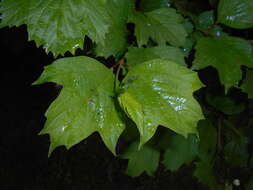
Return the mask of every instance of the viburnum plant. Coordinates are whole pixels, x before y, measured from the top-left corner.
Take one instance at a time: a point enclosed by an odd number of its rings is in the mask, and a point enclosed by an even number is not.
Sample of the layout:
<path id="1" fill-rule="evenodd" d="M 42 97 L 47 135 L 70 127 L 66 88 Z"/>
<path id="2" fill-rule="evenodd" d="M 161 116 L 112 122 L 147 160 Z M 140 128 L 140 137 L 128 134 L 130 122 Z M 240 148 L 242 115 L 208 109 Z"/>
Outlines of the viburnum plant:
<path id="1" fill-rule="evenodd" d="M 253 158 L 252 154 L 253 120 L 253 53 L 251 29 L 253 25 L 253 0 L 207 0 L 209 9 L 198 8 L 198 2 L 182 0 L 19 0 L 2 0 L 0 5 L 1 27 L 27 25 L 28 37 L 47 52 L 53 54 L 56 59 L 51 65 L 46 66 L 39 79 L 32 84 L 36 85 L 51 82 L 62 85 L 62 89 L 58 97 L 50 106 L 45 114 L 47 119 L 44 127 L 40 134 L 49 134 L 51 143 L 49 150 L 49 155 L 56 147 L 64 145 L 68 149 L 93 133 L 98 132 L 107 148 L 114 154 L 129 160 L 127 173 L 132 176 L 137 176 L 144 172 L 153 176 L 160 162 L 170 171 L 176 171 L 184 165 L 193 165 L 192 173 L 200 182 L 209 186 L 211 190 L 232 189 L 234 184 L 249 190 L 253 189 Z M 127 144 L 127 148 L 115 149 L 119 139 Z M 234 171 L 240 171 L 241 176 L 236 176 Z M 73 56 L 66 57 L 66 52 L 70 52 Z M 81 56 L 75 56 L 77 48 Z"/>

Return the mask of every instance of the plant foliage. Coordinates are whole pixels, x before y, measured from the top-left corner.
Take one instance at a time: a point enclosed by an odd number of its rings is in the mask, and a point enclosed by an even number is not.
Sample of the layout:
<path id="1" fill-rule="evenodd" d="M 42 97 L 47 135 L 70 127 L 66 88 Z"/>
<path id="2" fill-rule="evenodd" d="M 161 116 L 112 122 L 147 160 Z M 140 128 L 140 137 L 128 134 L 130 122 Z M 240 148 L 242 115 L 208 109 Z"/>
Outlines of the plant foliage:
<path id="1" fill-rule="evenodd" d="M 186 166 L 193 166 L 189 173 L 200 182 L 208 186 L 210 190 L 231 190 L 235 184 L 230 174 L 234 170 L 243 172 L 243 189 L 252 190 L 253 156 L 252 150 L 253 140 L 253 121 L 253 48 L 252 44 L 253 0 L 211 0 L 207 1 L 169 0 L 69 0 L 62 1 L 43 0 L 1 0 L 0 5 L 1 20 L 0 27 L 27 26 L 29 40 L 34 40 L 37 46 L 42 46 L 47 53 L 52 53 L 56 60 L 50 65 L 45 67 L 43 72 L 34 85 L 52 82 L 63 86 L 59 96 L 52 103 L 45 114 L 47 119 L 44 127 L 40 134 L 50 134 L 50 142 L 49 155 L 57 146 L 64 146 L 68 149 L 97 131 L 107 148 L 115 155 L 119 154 L 121 158 L 129 160 L 126 172 L 133 177 L 138 176 L 145 172 L 149 175 L 154 175 L 160 162 L 169 171 L 175 172 Z M 115 151 L 120 138 L 127 143 L 127 147 Z M 78 48 L 81 56 L 75 54 Z M 67 57 L 67 52 L 71 53 L 72 57 Z M 88 47 L 88 51 L 83 51 L 84 47 Z M 157 130 L 160 125 L 162 130 Z"/>

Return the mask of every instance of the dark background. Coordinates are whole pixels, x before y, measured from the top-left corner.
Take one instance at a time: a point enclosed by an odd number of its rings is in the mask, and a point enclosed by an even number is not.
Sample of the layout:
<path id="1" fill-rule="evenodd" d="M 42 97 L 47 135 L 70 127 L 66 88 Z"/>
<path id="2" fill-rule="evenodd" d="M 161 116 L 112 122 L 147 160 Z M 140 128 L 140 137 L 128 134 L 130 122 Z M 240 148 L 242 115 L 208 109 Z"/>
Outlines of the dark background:
<path id="1" fill-rule="evenodd" d="M 44 113 L 52 101 L 56 98 L 59 91 L 54 84 L 47 84 L 36 86 L 31 86 L 31 83 L 37 79 L 43 70 L 43 66 L 50 64 L 54 59 L 51 54 L 47 55 L 42 48 L 37 48 L 34 42 L 27 42 L 27 36 L 26 27 L 23 26 L 18 28 L 4 28 L 0 30 L 1 55 L 0 80 L 1 88 L 0 115 L 1 119 L 0 142 L 0 190 L 47 190 L 61 189 L 76 190 L 94 190 L 98 189 L 123 190 L 127 189 L 132 190 L 156 190 L 171 189 L 175 190 L 206 189 L 190 176 L 193 168 L 184 168 L 176 173 L 170 173 L 160 166 L 154 177 L 150 177 L 144 174 L 137 178 L 132 178 L 124 174 L 127 164 L 127 160 L 122 160 L 114 156 L 107 150 L 98 134 L 94 134 L 68 151 L 63 147 L 57 148 L 48 159 L 49 135 L 38 136 L 38 133 L 43 127 L 45 120 Z"/>

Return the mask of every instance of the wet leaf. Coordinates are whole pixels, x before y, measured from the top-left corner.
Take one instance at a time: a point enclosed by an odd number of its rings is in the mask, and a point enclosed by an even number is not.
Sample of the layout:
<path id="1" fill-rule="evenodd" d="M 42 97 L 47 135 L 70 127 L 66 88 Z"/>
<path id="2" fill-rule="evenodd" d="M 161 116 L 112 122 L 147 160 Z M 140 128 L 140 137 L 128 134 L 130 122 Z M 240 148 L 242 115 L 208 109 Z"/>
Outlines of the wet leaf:
<path id="1" fill-rule="evenodd" d="M 144 172 L 147 172 L 148 175 L 153 176 L 153 175 L 157 168 L 159 163 L 160 152 L 152 147 L 147 145 L 144 145 L 139 151 L 138 148 L 138 144 L 139 143 L 135 142 L 130 145 L 121 157 L 127 159 L 129 159 L 126 173 L 131 176 L 134 177 L 138 176 Z"/>
<path id="2" fill-rule="evenodd" d="M 228 26 L 239 29 L 245 29 L 253 27 L 253 1 L 251 0 L 220 0 L 218 8 L 218 21 Z"/>
<path id="3" fill-rule="evenodd" d="M 211 66 L 215 67 L 218 71 L 221 83 L 223 83 L 225 87 L 226 91 L 233 86 L 238 86 L 238 82 L 242 79 L 241 64 L 249 67 L 253 67 L 252 50 L 252 45 L 245 40 L 239 38 L 233 37 L 216 37 L 212 38 L 208 37 L 205 37 L 198 40 L 197 44 L 196 49 L 195 59 L 193 65 L 193 69 L 201 69 L 206 67 Z"/>
<path id="4" fill-rule="evenodd" d="M 197 137 L 193 135 L 189 135 L 187 139 L 180 135 L 173 135 L 169 140 L 168 138 L 169 143 L 169 147 L 168 148 L 165 152 L 164 156 L 163 163 L 168 170 L 174 171 L 178 170 L 183 164 L 188 164 L 193 161 L 193 160 L 197 154 L 198 145 L 198 141 Z"/>
<path id="5" fill-rule="evenodd" d="M 77 48 L 83 48 L 84 36 L 86 35 L 96 42 L 103 42 L 108 29 L 109 21 L 108 22 L 109 17 L 104 7 L 104 3 L 100 0 L 86 0 L 64 1 L 42 0 L 44 1 L 28 0 L 3 0 L 0 5 L 1 21 L 0 27 L 9 26 L 19 26 L 23 24 L 27 25 L 29 36 L 29 40 L 35 40 L 37 46 L 43 45 L 47 52 L 50 51 L 54 53 L 54 55 L 63 54 L 69 50 L 73 55 Z"/>
<path id="6" fill-rule="evenodd" d="M 145 12 L 152 11 L 156 9 L 168 7 L 170 7 L 170 3 L 166 0 L 141 0 L 140 3 L 139 8 L 140 6 L 140 10 Z"/>
<path id="7" fill-rule="evenodd" d="M 247 74 L 246 78 L 243 83 L 241 87 L 241 88 L 243 91 L 243 92 L 247 93 L 249 98 L 253 99 L 253 71 L 248 71 Z"/>
<path id="8" fill-rule="evenodd" d="M 53 64 L 46 66 L 44 71 L 35 84 L 41 84 L 47 82 L 54 82 L 63 85 L 63 89 L 58 97 L 50 106 L 45 114 L 47 119 L 45 126 L 39 134 L 49 134 L 51 142 L 49 153 L 50 153 L 58 146 L 64 145 L 69 148 L 87 137 L 94 132 L 99 132 L 106 146 L 114 153 L 117 141 L 125 126 L 122 121 L 119 113 L 114 104 L 114 76 L 111 70 L 107 69 L 104 65 L 93 59 L 88 57 L 74 57 L 72 58 L 65 58 L 57 60 Z M 96 80 L 94 80 L 94 76 L 96 76 Z"/>
<path id="9" fill-rule="evenodd" d="M 147 44 L 149 37 L 160 45 L 165 45 L 167 41 L 174 46 L 182 46 L 184 45 L 187 34 L 184 27 L 182 23 L 184 20 L 182 16 L 176 13 L 176 10 L 171 8 L 160 8 L 162 9 L 157 9 L 153 11 L 141 13 L 136 11 L 131 14 L 128 21 L 135 24 L 135 34 L 139 48 L 140 46 Z"/>
<path id="10" fill-rule="evenodd" d="M 175 47 L 169 46 L 156 46 L 158 47 L 144 48 L 130 47 L 128 50 L 127 55 L 126 53 L 127 64 L 132 67 L 143 62 L 158 58 L 167 59 L 174 62 L 184 66 L 186 66 L 184 59 L 184 56 L 180 49 Z"/>
<path id="11" fill-rule="evenodd" d="M 203 86 L 196 73 L 182 66 L 168 60 L 156 59 L 139 64 L 129 71 L 121 86 L 124 92 L 119 96 L 119 100 L 122 107 L 128 115 L 136 124 L 140 133 L 140 145 L 142 145 L 150 139 L 154 134 L 159 124 L 170 129 L 186 137 L 190 133 L 197 133 L 197 123 L 200 119 L 204 119 L 198 102 L 193 97 L 193 92 L 197 90 Z"/>
<path id="12" fill-rule="evenodd" d="M 126 27 L 128 16 L 130 12 L 133 8 L 133 4 L 131 0 L 125 0 L 115 1 L 111 0 L 106 2 L 106 8 L 110 17 L 110 22 L 111 22 L 108 33 L 105 35 L 105 39 L 103 43 L 103 41 L 99 41 L 97 42 L 96 53 L 97 56 L 101 56 L 108 57 L 112 55 L 118 57 L 126 50 L 127 42 L 127 27 Z"/>

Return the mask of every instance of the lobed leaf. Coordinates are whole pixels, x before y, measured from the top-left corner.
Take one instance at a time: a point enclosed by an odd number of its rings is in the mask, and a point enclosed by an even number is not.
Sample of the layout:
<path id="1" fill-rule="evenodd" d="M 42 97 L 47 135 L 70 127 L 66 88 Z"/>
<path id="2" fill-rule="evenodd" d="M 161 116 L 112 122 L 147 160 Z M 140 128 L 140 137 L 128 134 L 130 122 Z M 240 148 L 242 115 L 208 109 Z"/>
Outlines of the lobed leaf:
<path id="1" fill-rule="evenodd" d="M 38 80 L 33 84 L 41 84 L 47 82 L 54 82 L 63 85 L 63 88 L 59 96 L 50 106 L 45 114 L 47 119 L 45 126 L 40 134 L 50 134 L 51 143 L 49 153 L 50 153 L 58 146 L 64 145 L 69 148 L 87 137 L 94 132 L 99 132 L 105 144 L 111 152 L 115 153 L 115 148 L 119 137 L 124 130 L 125 126 L 115 105 L 114 92 L 114 82 L 115 78 L 111 70 L 107 69 L 104 65 L 93 59 L 88 57 L 81 57 L 65 58 L 60 59 L 48 66 L 46 66 L 44 71 Z M 96 76 L 96 80 L 94 80 L 94 76 Z"/>
<path id="2" fill-rule="evenodd" d="M 240 68 L 242 64 L 249 67 L 253 67 L 253 63 L 252 48 L 251 44 L 245 40 L 239 38 L 233 37 L 216 37 L 212 38 L 208 37 L 203 38 L 199 39 L 196 46 L 196 50 L 195 59 L 193 63 L 193 69 L 201 69 L 206 67 L 211 66 L 215 67 L 218 71 L 221 83 L 223 83 L 225 87 L 226 91 L 233 86 L 237 86 L 239 81 L 242 77 L 242 73 Z"/>
<path id="3" fill-rule="evenodd" d="M 200 106 L 193 97 L 193 92 L 197 90 L 203 86 L 199 80 L 197 74 L 183 66 L 182 66 L 170 61 L 161 59 L 157 59 L 155 60 L 151 60 L 138 65 L 131 69 L 123 81 L 121 85 L 123 92 L 119 97 L 119 99 L 121 106 L 129 116 L 136 124 L 140 133 L 140 145 L 142 145 L 148 141 L 154 134 L 158 125 L 164 126 L 186 137 L 190 133 L 197 133 L 197 122 L 203 118 Z"/>
<path id="4" fill-rule="evenodd" d="M 220 0 L 218 8 L 218 21 L 228 26 L 239 29 L 245 29 L 253 27 L 253 1 L 251 0 Z"/>
<path id="5" fill-rule="evenodd" d="M 51 51 L 56 56 L 60 54 L 63 54 L 69 50 L 73 55 L 77 48 L 83 48 L 84 38 L 85 35 L 89 36 L 93 41 L 103 43 L 104 41 L 105 35 L 108 31 L 109 23 L 108 19 L 109 19 L 108 13 L 104 7 L 105 2 L 101 0 L 71 0 L 65 1 L 43 0 L 3 0 L 0 4 L 1 22 L 0 27 L 11 26 L 19 26 L 23 24 L 27 25 L 29 40 L 34 40 L 38 46 L 43 45 L 47 52 Z"/>
<path id="6" fill-rule="evenodd" d="M 142 13 L 134 11 L 129 17 L 129 22 L 135 23 L 135 34 L 139 48 L 140 47 L 148 43 L 149 37 L 160 45 L 165 45 L 167 42 L 174 46 L 183 46 L 185 42 L 187 34 L 183 25 L 182 24 L 183 20 L 184 20 L 182 16 L 176 13 L 176 10 L 171 8 L 162 8 L 147 12 Z"/>

